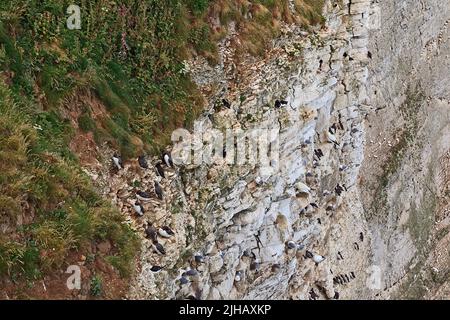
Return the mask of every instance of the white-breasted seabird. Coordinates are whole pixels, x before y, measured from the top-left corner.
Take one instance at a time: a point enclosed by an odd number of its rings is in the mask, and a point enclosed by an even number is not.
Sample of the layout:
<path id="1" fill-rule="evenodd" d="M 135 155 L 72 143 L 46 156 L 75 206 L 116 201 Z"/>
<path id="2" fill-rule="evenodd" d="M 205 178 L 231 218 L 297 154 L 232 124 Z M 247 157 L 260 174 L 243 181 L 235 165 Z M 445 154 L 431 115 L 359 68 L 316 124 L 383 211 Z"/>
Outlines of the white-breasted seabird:
<path id="1" fill-rule="evenodd" d="M 296 192 L 299 193 L 305 194 L 309 194 L 311 190 L 309 186 L 308 186 L 302 182 L 298 182 L 295 186 L 296 188 Z"/>
<path id="2" fill-rule="evenodd" d="M 235 282 L 240 282 L 242 278 L 242 273 L 241 271 L 237 271 L 235 275 Z"/>
<path id="3" fill-rule="evenodd" d="M 121 157 L 115 153 L 114 153 L 112 157 L 112 160 L 114 164 L 117 168 L 119 170 L 121 170 L 123 167 L 123 163 Z"/>
<path id="4" fill-rule="evenodd" d="M 137 200 L 133 205 L 133 207 L 135 211 L 138 216 L 143 216 L 145 212 L 143 207 Z"/>
<path id="5" fill-rule="evenodd" d="M 165 238 L 169 238 L 176 234 L 167 226 L 163 226 L 158 229 L 158 234 L 163 237 Z"/>
<path id="6" fill-rule="evenodd" d="M 161 185 L 156 181 L 154 181 L 154 185 L 155 193 L 160 200 L 164 199 L 163 198 L 163 191 Z"/>
<path id="7" fill-rule="evenodd" d="M 169 167 L 173 167 L 173 162 L 171 156 L 168 152 L 164 152 L 162 156 L 162 159 L 167 166 Z"/>
<path id="8" fill-rule="evenodd" d="M 314 256 L 315 255 L 311 252 L 307 250 L 306 249 L 305 256 L 307 258 L 308 258 L 312 259 Z"/>
<path id="9" fill-rule="evenodd" d="M 291 240 L 286 242 L 286 247 L 289 249 L 295 249 L 297 248 L 297 244 L 293 241 Z"/>
<path id="10" fill-rule="evenodd" d="M 336 138 L 335 135 L 332 134 L 328 131 L 326 131 L 326 134 L 327 142 L 332 143 L 338 146 L 339 146 L 339 143 L 338 143 Z"/>
<path id="11" fill-rule="evenodd" d="M 154 240 L 152 246 L 155 251 L 159 254 L 164 255 L 166 254 L 166 252 L 163 246 L 156 240 Z"/>
<path id="12" fill-rule="evenodd" d="M 150 193 L 144 191 L 140 191 L 140 190 L 136 192 L 136 195 L 137 199 L 141 200 L 142 201 L 149 201 L 151 200 L 151 196 Z"/>
<path id="13" fill-rule="evenodd" d="M 313 258 L 311 259 L 317 264 L 318 264 L 325 260 L 325 257 L 321 255 L 317 254 L 314 254 Z"/>
<path id="14" fill-rule="evenodd" d="M 145 169 L 148 169 L 148 164 L 146 159 L 144 155 L 142 155 L 138 157 L 138 162 L 141 167 Z"/>

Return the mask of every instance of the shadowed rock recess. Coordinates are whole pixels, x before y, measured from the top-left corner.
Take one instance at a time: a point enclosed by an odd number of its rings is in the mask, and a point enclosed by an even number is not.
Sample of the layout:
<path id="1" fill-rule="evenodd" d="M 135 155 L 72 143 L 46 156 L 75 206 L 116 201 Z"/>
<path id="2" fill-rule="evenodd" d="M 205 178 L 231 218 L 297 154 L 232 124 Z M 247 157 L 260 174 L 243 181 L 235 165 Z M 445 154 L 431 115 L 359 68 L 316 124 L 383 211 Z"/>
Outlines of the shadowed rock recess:
<path id="1" fill-rule="evenodd" d="M 140 169 L 137 159 L 124 162 L 124 169 L 112 172 L 110 158 L 114 151 L 103 146 L 98 147 L 101 160 L 84 168 L 101 195 L 116 206 L 139 237 L 141 245 L 128 291 L 123 296 L 130 299 L 302 299 L 450 299 L 450 41 L 450 5 L 445 1 L 416 1 L 341 0 L 324 2 L 324 25 L 308 28 L 282 22 L 279 33 L 263 56 L 245 55 L 239 50 L 239 33 L 233 22 L 229 23 L 226 36 L 218 43 L 218 63 L 214 64 L 198 54 L 186 61 L 184 70 L 196 84 L 207 102 L 195 125 L 201 128 L 205 138 L 214 130 L 265 128 L 275 129 L 278 136 L 278 169 L 270 173 L 258 163 L 228 164 L 220 151 L 212 164 L 162 165 L 166 176 L 162 179 L 152 167 L 161 157 L 148 157 L 149 170 Z M 169 226 L 175 235 L 157 238 L 167 253 L 159 255 L 145 231 L 151 222 L 155 227 Z M 152 195 L 150 201 L 141 201 L 143 216 L 137 218 L 134 207 L 136 190 L 148 190 Z M 162 200 L 154 195 L 155 179 L 163 190 Z M 223 106 L 222 98 L 231 103 L 229 108 Z"/>

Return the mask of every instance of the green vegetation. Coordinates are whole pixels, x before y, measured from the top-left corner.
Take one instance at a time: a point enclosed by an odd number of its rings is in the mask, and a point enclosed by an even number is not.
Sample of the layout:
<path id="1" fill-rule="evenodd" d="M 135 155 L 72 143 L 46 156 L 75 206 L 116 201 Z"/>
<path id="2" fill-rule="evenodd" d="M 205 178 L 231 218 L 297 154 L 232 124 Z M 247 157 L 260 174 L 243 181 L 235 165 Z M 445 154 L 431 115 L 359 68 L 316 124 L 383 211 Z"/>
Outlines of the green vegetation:
<path id="1" fill-rule="evenodd" d="M 95 275 L 91 280 L 90 287 L 90 294 L 95 297 L 98 297 L 102 295 L 102 280 L 99 276 Z"/>
<path id="2" fill-rule="evenodd" d="M 137 238 L 130 228 L 124 223 L 122 215 L 96 194 L 88 178 L 79 168 L 76 162 L 64 148 L 64 125 L 59 126 L 55 125 L 56 117 L 53 113 L 41 113 L 39 125 L 43 130 L 38 130 L 31 126 L 31 118 L 20 110 L 27 110 L 30 106 L 21 104 L 13 100 L 10 90 L 0 83 L 0 217 L 2 224 L 13 226 L 20 221 L 32 220 L 29 224 L 25 224 L 13 233 L 0 235 L 0 275 L 16 279 L 24 278 L 28 280 L 38 279 L 44 273 L 56 267 L 61 267 L 71 251 L 75 250 L 83 252 L 93 243 L 108 239 L 116 245 L 112 256 L 116 261 L 119 271 L 125 275 L 129 273 L 134 255 L 138 248 Z"/>

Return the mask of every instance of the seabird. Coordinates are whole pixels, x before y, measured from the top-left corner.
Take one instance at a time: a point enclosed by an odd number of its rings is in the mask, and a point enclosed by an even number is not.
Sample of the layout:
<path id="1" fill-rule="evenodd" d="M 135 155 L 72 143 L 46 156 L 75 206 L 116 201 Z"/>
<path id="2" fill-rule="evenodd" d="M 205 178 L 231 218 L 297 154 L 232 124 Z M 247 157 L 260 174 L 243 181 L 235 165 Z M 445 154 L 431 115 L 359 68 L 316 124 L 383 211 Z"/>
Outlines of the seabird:
<path id="1" fill-rule="evenodd" d="M 297 247 L 296 243 L 293 241 L 287 241 L 286 244 L 287 248 L 290 249 L 296 249 Z"/>
<path id="2" fill-rule="evenodd" d="M 319 297 L 315 292 L 313 288 L 312 287 L 309 293 L 310 295 L 310 300 L 315 300 Z"/>
<path id="3" fill-rule="evenodd" d="M 190 282 L 186 277 L 182 276 L 179 280 L 182 285 L 187 284 Z"/>
<path id="4" fill-rule="evenodd" d="M 143 216 L 144 212 L 144 209 L 141 204 L 137 201 L 133 204 L 133 207 L 135 211 L 138 216 Z"/>
<path id="5" fill-rule="evenodd" d="M 275 108 L 280 108 L 284 105 L 287 105 L 288 103 L 287 101 L 283 100 L 276 100 L 275 103 Z"/>
<path id="6" fill-rule="evenodd" d="M 242 272 L 241 271 L 237 271 L 235 277 L 235 279 L 233 279 L 237 282 L 241 281 L 242 276 Z"/>
<path id="7" fill-rule="evenodd" d="M 336 123 L 334 123 L 329 129 L 329 133 L 333 134 L 334 135 L 336 133 L 337 129 Z"/>
<path id="8" fill-rule="evenodd" d="M 346 274 L 344 276 L 347 282 L 350 282 L 349 276 Z"/>
<path id="9" fill-rule="evenodd" d="M 310 203 L 311 206 L 317 209 L 319 208 L 317 204 L 315 203 Z"/>
<path id="10" fill-rule="evenodd" d="M 296 189 L 298 193 L 309 194 L 311 190 L 307 185 L 301 182 L 298 182 L 296 185 Z"/>
<path id="11" fill-rule="evenodd" d="M 327 142 L 332 143 L 333 143 L 338 146 L 339 146 L 339 143 L 338 143 L 336 138 L 334 134 L 332 134 L 328 131 L 326 131 L 326 134 Z"/>
<path id="12" fill-rule="evenodd" d="M 307 250 L 305 254 L 306 258 L 308 258 L 312 259 L 314 256 L 311 252 Z"/>
<path id="13" fill-rule="evenodd" d="M 123 167 L 123 163 L 121 157 L 115 153 L 114 153 L 112 158 L 113 162 L 118 169 L 119 170 L 121 170 Z"/>
<path id="14" fill-rule="evenodd" d="M 362 243 L 364 239 L 364 237 L 363 232 L 360 232 L 359 238 Z"/>
<path id="15" fill-rule="evenodd" d="M 152 246 L 155 251 L 159 254 L 164 255 L 166 254 L 166 252 L 163 246 L 156 240 L 154 240 Z"/>
<path id="16" fill-rule="evenodd" d="M 335 188 L 335 191 L 338 196 L 342 195 L 341 194 L 344 190 L 345 189 L 338 184 Z"/>
<path id="17" fill-rule="evenodd" d="M 163 178 L 165 178 L 165 175 L 163 167 L 161 166 L 162 162 L 158 162 L 155 166 L 155 167 L 157 174 Z"/>
<path id="18" fill-rule="evenodd" d="M 252 261 L 250 265 L 250 270 L 255 271 L 257 271 L 259 267 L 259 263 L 255 261 Z"/>
<path id="19" fill-rule="evenodd" d="M 183 276 L 187 276 L 191 277 L 199 275 L 198 274 L 197 270 L 193 269 L 190 269 L 186 271 L 181 275 Z"/>
<path id="20" fill-rule="evenodd" d="M 336 290 L 333 298 L 336 300 L 338 300 L 340 295 L 339 294 Z"/>
<path id="21" fill-rule="evenodd" d="M 344 260 L 344 259 L 340 251 L 338 251 L 338 260 Z"/>
<path id="22" fill-rule="evenodd" d="M 315 149 L 314 152 L 315 156 L 319 159 L 318 160 L 322 159 L 320 158 L 324 156 L 324 155 L 321 149 Z"/>
<path id="23" fill-rule="evenodd" d="M 325 257 L 322 256 L 317 254 L 314 254 L 313 258 L 312 258 L 315 263 L 318 264 L 325 260 Z"/>
<path id="24" fill-rule="evenodd" d="M 281 268 L 280 264 L 273 264 L 271 268 L 271 270 L 273 273 L 277 273 Z"/>
<path id="25" fill-rule="evenodd" d="M 164 152 L 162 156 L 162 159 L 167 166 L 169 167 L 173 167 L 173 162 L 171 156 L 168 152 Z"/>
<path id="26" fill-rule="evenodd" d="M 204 257 L 201 255 L 195 255 L 194 257 L 194 261 L 197 263 L 204 263 L 205 261 Z"/>
<path id="27" fill-rule="evenodd" d="M 157 241 L 157 231 L 155 227 L 150 224 L 149 224 L 145 230 L 146 236 L 146 237 L 150 239 L 154 242 L 155 241 Z"/>
<path id="28" fill-rule="evenodd" d="M 142 155 L 138 157 L 138 161 L 140 166 L 145 169 L 148 169 L 148 164 L 146 159 L 144 155 Z"/>
<path id="29" fill-rule="evenodd" d="M 151 199 L 151 195 L 147 192 L 143 191 L 137 191 L 136 194 L 137 199 L 141 200 L 142 201 L 149 201 Z"/>
<path id="30" fill-rule="evenodd" d="M 161 185 L 156 181 L 154 181 L 154 183 L 155 193 L 160 200 L 164 199 L 163 198 L 163 193 Z"/>
<path id="31" fill-rule="evenodd" d="M 169 238 L 175 234 L 168 226 L 164 226 L 158 229 L 158 234 L 163 237 L 165 238 Z"/>
<path id="32" fill-rule="evenodd" d="M 359 250 L 359 246 L 357 242 L 354 242 L 354 246 L 355 250 Z"/>
<path id="33" fill-rule="evenodd" d="M 222 102 L 225 107 L 229 109 L 230 109 L 231 105 L 229 101 L 225 99 L 222 99 Z"/>
<path id="34" fill-rule="evenodd" d="M 353 271 L 349 273 L 351 274 L 350 275 L 351 279 L 354 279 L 355 277 L 355 275 Z"/>
<path id="35" fill-rule="evenodd" d="M 153 272 L 158 272 L 162 270 L 164 268 L 160 266 L 152 266 L 152 268 L 150 270 Z"/>

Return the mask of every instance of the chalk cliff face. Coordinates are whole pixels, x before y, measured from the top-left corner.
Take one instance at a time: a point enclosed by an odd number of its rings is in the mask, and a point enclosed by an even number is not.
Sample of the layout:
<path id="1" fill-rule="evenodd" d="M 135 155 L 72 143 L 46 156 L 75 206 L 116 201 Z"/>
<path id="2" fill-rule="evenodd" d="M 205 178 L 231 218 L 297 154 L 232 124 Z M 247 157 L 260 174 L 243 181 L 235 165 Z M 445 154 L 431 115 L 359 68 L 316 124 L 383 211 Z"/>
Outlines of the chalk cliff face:
<path id="1" fill-rule="evenodd" d="M 308 33 L 293 26 L 284 26 L 282 34 L 264 58 L 237 57 L 234 51 L 239 42 L 232 31 L 220 45 L 221 63 L 213 68 L 200 58 L 187 64 L 186 69 L 204 92 L 210 107 L 198 121 L 205 139 L 216 129 L 274 129 L 276 133 L 273 146 L 278 146 L 278 162 L 272 161 L 277 170 L 268 171 L 259 163 L 227 164 L 221 153 L 215 156 L 214 163 L 181 165 L 168 172 L 166 179 L 160 179 L 164 192 L 164 200 L 145 203 L 146 215 L 140 219 L 129 219 L 142 236 L 146 222 L 170 226 L 176 232 L 174 237 L 160 240 L 168 253 L 163 256 L 155 254 L 148 239 L 144 239 L 139 267 L 129 294 L 129 298 L 150 299 L 186 298 L 191 295 L 203 299 L 340 299 L 413 298 L 448 298 L 449 253 L 448 246 L 450 154 L 449 57 L 449 30 L 450 7 L 443 2 L 343 0 L 328 2 L 325 7 L 326 27 Z M 141 173 L 129 165 L 115 177 L 99 174 L 98 182 L 103 181 L 104 192 L 125 212 L 132 210 L 129 202 L 134 191 L 133 180 L 151 186 L 157 175 L 152 172 Z M 180 275 L 187 269 L 198 269 L 198 275 L 187 277 L 190 283 L 180 284 Z M 325 260 L 316 264 L 309 253 L 325 256 Z M 221 99 L 228 99 L 232 108 L 219 107 Z M 195 254 L 205 256 L 204 263 L 197 263 L 193 258 Z M 155 265 L 164 266 L 163 271 L 155 273 L 149 269 Z M 287 100 L 287 105 L 275 108 L 275 100 Z M 299 192 L 303 184 L 310 188 L 310 192 Z M 289 249 L 287 241 L 294 241 L 297 248 Z"/>

